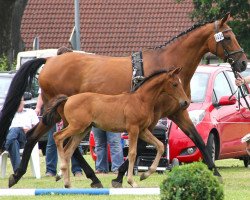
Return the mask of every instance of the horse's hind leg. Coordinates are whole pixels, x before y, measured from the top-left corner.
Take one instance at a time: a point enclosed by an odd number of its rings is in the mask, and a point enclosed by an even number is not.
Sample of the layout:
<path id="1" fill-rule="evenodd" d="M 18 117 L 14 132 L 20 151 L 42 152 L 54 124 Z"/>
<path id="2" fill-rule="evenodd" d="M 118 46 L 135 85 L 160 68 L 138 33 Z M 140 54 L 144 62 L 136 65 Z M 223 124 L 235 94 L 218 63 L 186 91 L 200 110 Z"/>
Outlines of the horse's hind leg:
<path id="1" fill-rule="evenodd" d="M 52 127 L 46 126 L 41 122 L 35 126 L 30 130 L 26 133 L 26 137 L 27 141 L 25 145 L 21 161 L 20 165 L 16 172 L 9 177 L 9 187 L 11 187 L 17 183 L 26 172 L 31 153 L 35 145 L 42 136 L 43 135 Z"/>
<path id="2" fill-rule="evenodd" d="M 182 131 L 191 139 L 198 148 L 200 151 L 202 155 L 205 162 L 210 170 L 214 170 L 214 175 L 221 177 L 221 176 L 216 167 L 210 155 L 209 154 L 205 144 L 200 135 L 197 131 L 190 118 L 189 117 L 187 110 L 184 110 L 177 112 L 175 115 L 171 116 L 171 120 L 173 120 Z"/>
<path id="3" fill-rule="evenodd" d="M 155 159 L 152 164 L 149 168 L 149 170 L 145 172 L 141 175 L 140 180 L 143 180 L 147 178 L 153 173 L 155 172 L 160 160 L 162 155 L 164 151 L 164 147 L 163 143 L 156 138 L 147 128 L 145 131 L 140 133 L 139 136 L 139 138 L 145 141 L 150 144 L 154 145 L 156 148 L 157 149 L 157 153 Z"/>

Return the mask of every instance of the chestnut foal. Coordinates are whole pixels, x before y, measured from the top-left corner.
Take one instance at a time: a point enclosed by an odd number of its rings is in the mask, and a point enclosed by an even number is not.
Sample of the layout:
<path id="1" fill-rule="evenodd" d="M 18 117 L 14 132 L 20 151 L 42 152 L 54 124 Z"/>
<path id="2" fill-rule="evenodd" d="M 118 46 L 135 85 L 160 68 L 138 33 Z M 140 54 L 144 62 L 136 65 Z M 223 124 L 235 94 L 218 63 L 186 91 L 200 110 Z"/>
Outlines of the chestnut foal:
<path id="1" fill-rule="evenodd" d="M 137 187 L 136 183 L 133 179 L 133 169 L 135 161 L 137 148 L 137 143 L 138 137 L 146 142 L 155 146 L 157 150 L 157 153 L 154 161 L 148 170 L 141 175 L 140 180 L 145 179 L 155 171 L 159 163 L 159 161 L 164 151 L 164 145 L 150 132 L 148 128 L 152 122 L 154 115 L 154 108 L 158 98 L 160 98 L 163 94 L 168 103 L 168 116 L 170 116 L 180 109 L 186 109 L 189 104 L 189 100 L 184 91 L 178 75 L 182 68 L 178 68 L 168 71 L 159 71 L 147 77 L 141 86 L 137 88 L 134 92 L 119 94 L 121 95 L 108 95 L 93 93 L 82 93 L 68 97 L 65 95 L 59 95 L 53 99 L 43 119 L 44 123 L 54 123 L 49 119 L 53 119 L 59 113 L 65 122 L 68 122 L 68 126 L 64 129 L 54 134 L 55 143 L 56 143 L 61 161 L 61 168 L 64 179 L 64 185 L 66 188 L 70 187 L 69 164 L 70 159 L 74 151 L 82 139 L 93 125 L 107 131 L 118 132 L 127 131 L 129 135 L 129 155 L 128 153 L 129 164 L 127 182 L 133 187 Z M 63 148 L 63 141 L 71 136 L 67 145 Z"/>

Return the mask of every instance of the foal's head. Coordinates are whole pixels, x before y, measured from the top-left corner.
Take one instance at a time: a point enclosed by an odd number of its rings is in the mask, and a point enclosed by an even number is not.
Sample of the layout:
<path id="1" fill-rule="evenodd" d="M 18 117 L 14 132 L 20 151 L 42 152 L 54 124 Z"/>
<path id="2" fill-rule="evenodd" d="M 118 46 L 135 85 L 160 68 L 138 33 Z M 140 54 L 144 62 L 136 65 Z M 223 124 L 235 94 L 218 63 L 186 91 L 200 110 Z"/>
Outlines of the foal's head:
<path id="1" fill-rule="evenodd" d="M 166 82 L 165 80 L 163 86 L 163 90 L 169 97 L 169 105 L 173 107 L 171 108 L 183 109 L 183 110 L 187 108 L 189 106 L 190 102 L 190 101 L 185 92 L 183 88 L 183 86 L 180 79 L 178 75 L 182 68 L 177 68 L 170 70 L 166 75 Z"/>

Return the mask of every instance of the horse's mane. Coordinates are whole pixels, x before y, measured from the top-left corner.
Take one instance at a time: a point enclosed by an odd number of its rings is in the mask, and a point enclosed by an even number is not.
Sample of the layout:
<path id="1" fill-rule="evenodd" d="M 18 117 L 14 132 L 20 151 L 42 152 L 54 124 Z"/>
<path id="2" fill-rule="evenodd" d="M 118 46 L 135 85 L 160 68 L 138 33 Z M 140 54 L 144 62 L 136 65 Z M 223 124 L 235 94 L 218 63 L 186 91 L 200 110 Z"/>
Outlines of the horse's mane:
<path id="1" fill-rule="evenodd" d="M 193 26 L 182 32 L 176 36 L 175 36 L 169 40 L 164 43 L 164 44 L 154 47 L 148 48 L 151 49 L 160 49 L 166 46 L 175 40 L 184 35 L 185 35 L 190 32 L 196 29 L 209 23 L 215 22 L 213 21 L 215 20 L 210 20 L 212 21 L 199 22 L 193 25 Z"/>
<path id="2" fill-rule="evenodd" d="M 139 88 L 146 82 L 154 77 L 163 73 L 167 73 L 171 70 L 162 69 L 160 70 L 158 70 L 154 72 L 147 77 L 146 76 L 144 80 L 143 78 L 143 81 L 139 83 L 133 88 L 132 87 L 131 92 L 134 92 Z"/>

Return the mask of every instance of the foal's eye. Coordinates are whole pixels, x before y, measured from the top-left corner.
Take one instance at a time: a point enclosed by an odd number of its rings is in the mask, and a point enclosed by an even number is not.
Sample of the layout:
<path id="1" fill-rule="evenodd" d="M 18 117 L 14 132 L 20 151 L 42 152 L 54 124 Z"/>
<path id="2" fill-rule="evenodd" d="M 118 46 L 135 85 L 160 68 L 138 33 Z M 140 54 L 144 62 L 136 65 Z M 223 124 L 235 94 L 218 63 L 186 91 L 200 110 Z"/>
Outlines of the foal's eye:
<path id="1" fill-rule="evenodd" d="M 174 83 L 173 86 L 173 87 L 177 87 L 178 85 L 178 83 Z"/>

